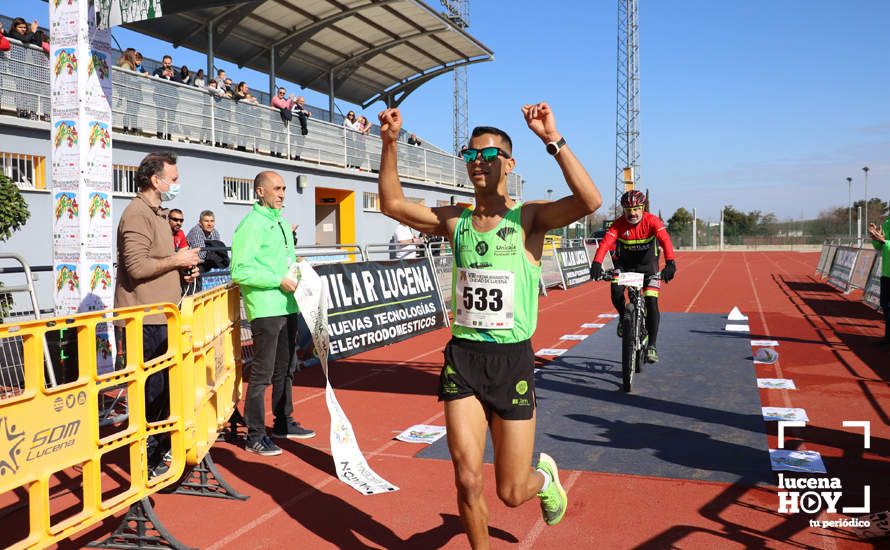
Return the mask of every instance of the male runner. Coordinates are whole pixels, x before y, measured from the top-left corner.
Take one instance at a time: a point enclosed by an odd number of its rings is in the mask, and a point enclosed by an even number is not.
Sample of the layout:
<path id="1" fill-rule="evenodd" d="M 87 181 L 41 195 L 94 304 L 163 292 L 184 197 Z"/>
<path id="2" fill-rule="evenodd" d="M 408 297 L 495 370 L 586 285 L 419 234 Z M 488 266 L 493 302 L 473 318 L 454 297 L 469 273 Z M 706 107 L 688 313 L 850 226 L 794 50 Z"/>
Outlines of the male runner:
<path id="1" fill-rule="evenodd" d="M 599 191 L 556 128 L 554 115 L 546 102 L 521 107 L 528 127 L 544 142 L 561 169 L 572 194 L 557 201 L 515 202 L 507 193 L 506 176 L 513 170 L 512 143 L 507 133 L 492 127 L 477 127 L 462 154 L 475 192 L 476 207 L 472 210 L 456 206 L 429 207 L 405 199 L 397 172 L 397 146 L 402 120 L 398 109 L 387 109 L 380 114 L 382 150 L 379 178 L 379 195 L 383 213 L 425 234 L 448 236 L 454 251 L 452 306 L 453 313 L 452 338 L 445 349 L 445 363 L 440 377 L 439 398 L 444 401 L 448 443 L 454 467 L 459 510 L 472 548 L 488 548 L 488 511 L 483 492 L 483 459 L 487 428 L 492 432 L 497 495 L 508 506 L 515 507 L 538 495 L 546 524 L 558 524 L 565 512 L 568 498 L 559 481 L 556 463 L 542 452 L 536 469 L 531 468 L 535 428 L 534 355 L 529 341 L 536 328 L 540 261 L 546 231 L 566 225 L 596 210 L 603 203 Z"/>
<path id="2" fill-rule="evenodd" d="M 615 220 L 605 235 L 597 250 L 590 269 L 591 278 L 595 280 L 601 278 L 603 272 L 602 263 L 606 253 L 613 248 L 617 248 L 613 264 L 622 271 L 643 273 L 645 275 L 643 293 L 646 306 L 646 327 L 648 334 L 648 345 L 646 351 L 646 361 L 652 363 L 658 362 L 656 343 L 660 317 L 658 306 L 658 299 L 661 280 L 667 283 L 672 280 L 676 272 L 674 253 L 670 237 L 661 220 L 643 209 L 648 198 L 641 191 L 633 190 L 624 193 L 621 198 L 624 215 Z M 611 288 L 611 300 L 619 315 L 618 329 L 620 338 L 622 334 L 621 319 L 624 315 L 625 301 L 624 293 L 625 287 L 613 280 Z M 663 250 L 666 261 L 665 268 L 659 272 L 659 244 Z"/>

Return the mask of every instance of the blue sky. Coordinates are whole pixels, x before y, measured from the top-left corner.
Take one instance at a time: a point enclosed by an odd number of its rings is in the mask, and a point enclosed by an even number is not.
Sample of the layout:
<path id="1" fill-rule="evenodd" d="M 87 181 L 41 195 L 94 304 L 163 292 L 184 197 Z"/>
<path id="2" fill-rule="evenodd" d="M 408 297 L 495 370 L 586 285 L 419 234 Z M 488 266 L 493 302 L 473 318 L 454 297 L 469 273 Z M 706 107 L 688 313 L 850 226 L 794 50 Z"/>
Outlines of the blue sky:
<path id="1" fill-rule="evenodd" d="M 890 199 L 890 36 L 890 2 L 808 0 L 685 1 L 639 0 L 641 184 L 652 192 L 653 208 L 668 218 L 678 207 L 697 208 L 700 218 L 717 219 L 721 205 L 775 213 L 781 218 L 813 217 L 826 208 L 847 205 L 847 176 L 854 177 L 854 199 L 864 197 L 862 166 L 869 166 L 869 195 Z M 548 187 L 557 195 L 568 191 L 557 166 L 523 122 L 519 109 L 523 103 L 547 100 L 556 112 L 558 126 L 611 204 L 615 163 L 617 2 L 613 1 L 556 1 L 552 2 L 472 0 L 469 32 L 495 52 L 495 61 L 469 67 L 470 125 L 498 125 L 513 137 L 517 169 L 527 181 L 525 199 L 545 198 Z M 451 145 L 452 77 L 446 74 L 415 91 L 401 106 L 407 127 L 447 150 Z M 123 47 L 134 46 L 150 58 L 172 52 L 175 65 L 185 63 L 194 69 L 205 65 L 204 56 L 117 28 L 114 35 Z M 38 18 L 44 26 L 48 19 L 48 5 L 40 0 L 21 0 L 13 14 L 7 1 L 0 13 Z M 255 89 L 267 89 L 268 77 L 218 61 L 236 80 L 244 79 Z M 327 97 L 306 91 L 307 102 L 326 107 Z M 381 103 L 364 111 L 375 118 Z M 354 106 L 338 101 L 343 112 Z"/>

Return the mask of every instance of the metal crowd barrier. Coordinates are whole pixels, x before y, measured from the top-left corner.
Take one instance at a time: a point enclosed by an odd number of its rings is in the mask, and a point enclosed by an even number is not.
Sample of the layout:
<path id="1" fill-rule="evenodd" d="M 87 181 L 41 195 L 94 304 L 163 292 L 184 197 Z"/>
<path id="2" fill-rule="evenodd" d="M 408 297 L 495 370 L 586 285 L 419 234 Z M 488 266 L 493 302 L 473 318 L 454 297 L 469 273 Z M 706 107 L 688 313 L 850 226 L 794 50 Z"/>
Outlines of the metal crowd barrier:
<path id="1" fill-rule="evenodd" d="M 178 480 L 183 472 L 185 451 L 184 444 L 182 356 L 181 338 L 170 338 L 165 355 L 144 364 L 142 360 L 141 328 L 145 317 L 160 314 L 166 318 L 169 335 L 181 334 L 179 311 L 172 303 L 81 314 L 73 316 L 0 325 L 0 339 L 21 336 L 25 361 L 23 390 L 20 394 L 0 401 L 0 423 L 13 451 L 6 459 L 0 480 L 0 494 L 17 496 L 20 505 L 16 531 L 24 536 L 7 542 L 12 548 L 45 547 L 99 522 Z M 43 342 L 47 333 L 60 327 L 75 332 L 78 366 L 75 379 L 55 387 L 47 387 L 44 369 L 36 366 L 44 364 Z M 96 327 L 110 322 L 124 323 L 127 329 L 125 369 L 105 374 L 97 373 Z M 150 423 L 145 420 L 145 386 L 148 376 L 167 370 L 170 383 L 170 416 L 166 419 Z M 100 427 L 99 410 L 104 392 L 122 385 L 128 387 L 129 420 L 116 426 Z M 169 433 L 174 460 L 166 474 L 149 479 L 145 448 L 148 436 Z M 54 479 L 67 479 L 77 484 L 81 504 L 62 517 L 51 515 L 51 492 Z M 103 486 L 109 475 L 102 475 L 110 466 L 120 490 L 112 491 Z M 12 528 L 4 536 L 11 536 Z"/>
<path id="2" fill-rule="evenodd" d="M 242 386 L 241 323 L 241 302 L 239 288 L 232 284 L 212 289 L 183 299 L 180 308 L 184 348 L 183 363 L 183 369 L 186 385 L 183 394 L 183 410 L 195 413 L 185 416 L 185 447 L 187 464 L 194 466 L 201 462 L 215 441 L 219 432 L 228 421 L 235 410 L 236 403 L 241 399 Z"/>
<path id="3" fill-rule="evenodd" d="M 556 248 L 551 244 L 545 244 L 543 248 L 541 259 L 541 278 L 542 284 L 545 289 L 563 285 L 563 279 L 556 254 Z"/>
<path id="4" fill-rule="evenodd" d="M 125 70 L 115 66 L 112 70 L 113 94 L 112 100 L 113 128 L 141 135 L 162 137 L 284 157 L 333 166 L 358 168 L 367 171 L 376 170 L 379 165 L 381 142 L 379 136 L 359 134 L 342 126 L 313 118 L 308 119 L 308 135 L 303 136 L 297 118 L 285 124 L 278 109 L 236 101 L 212 94 L 207 90 Z M 50 113 L 50 78 L 47 54 L 35 46 L 24 46 L 11 38 L 12 49 L 0 53 L 0 110 L 29 114 L 48 121 Z M 401 176 L 467 189 L 472 189 L 464 164 L 458 157 L 425 147 L 402 144 L 399 148 L 399 167 Z M 508 177 L 508 192 L 515 197 L 522 197 L 522 177 L 512 172 Z"/>

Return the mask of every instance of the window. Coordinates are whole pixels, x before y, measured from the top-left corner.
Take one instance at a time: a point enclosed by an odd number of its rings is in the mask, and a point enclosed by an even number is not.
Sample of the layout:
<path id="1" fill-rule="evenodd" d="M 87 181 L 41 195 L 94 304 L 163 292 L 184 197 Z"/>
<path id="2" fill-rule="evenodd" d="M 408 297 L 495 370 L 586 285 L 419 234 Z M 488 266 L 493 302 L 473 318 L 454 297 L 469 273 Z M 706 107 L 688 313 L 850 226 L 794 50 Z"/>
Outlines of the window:
<path id="1" fill-rule="evenodd" d="M 256 197 L 253 188 L 253 180 L 243 178 L 223 177 L 224 189 L 224 202 L 233 202 L 249 204 L 255 203 Z"/>
<path id="2" fill-rule="evenodd" d="M 41 156 L 12 153 L 0 152 L 0 172 L 12 180 L 20 189 L 29 190 L 46 190 L 45 167 L 45 157 Z"/>
<path id="3" fill-rule="evenodd" d="M 113 165 L 113 195 L 134 196 L 138 190 L 135 178 L 138 167 L 134 166 L 120 165 Z"/>
<path id="4" fill-rule="evenodd" d="M 373 211 L 378 212 L 380 211 L 379 202 L 379 198 L 377 193 L 369 192 L 364 192 L 363 197 L 363 209 L 367 211 Z"/>

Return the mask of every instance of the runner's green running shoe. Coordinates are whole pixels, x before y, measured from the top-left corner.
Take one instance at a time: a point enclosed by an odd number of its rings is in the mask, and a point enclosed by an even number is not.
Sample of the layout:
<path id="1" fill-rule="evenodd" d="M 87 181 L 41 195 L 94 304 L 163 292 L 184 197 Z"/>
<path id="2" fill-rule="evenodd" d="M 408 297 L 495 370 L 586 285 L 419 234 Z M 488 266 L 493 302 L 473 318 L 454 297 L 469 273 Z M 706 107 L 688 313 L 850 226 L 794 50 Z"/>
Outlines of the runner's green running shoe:
<path id="1" fill-rule="evenodd" d="M 655 363 L 659 361 L 657 351 L 655 346 L 648 346 L 646 349 L 646 361 L 649 363 Z"/>
<path id="2" fill-rule="evenodd" d="M 539 456 L 539 461 L 536 468 L 546 472 L 550 475 L 551 481 L 546 490 L 538 493 L 540 501 L 543 518 L 548 525 L 554 525 L 560 522 L 564 515 L 567 507 L 567 495 L 560 482 L 556 463 L 550 456 L 542 452 Z"/>

